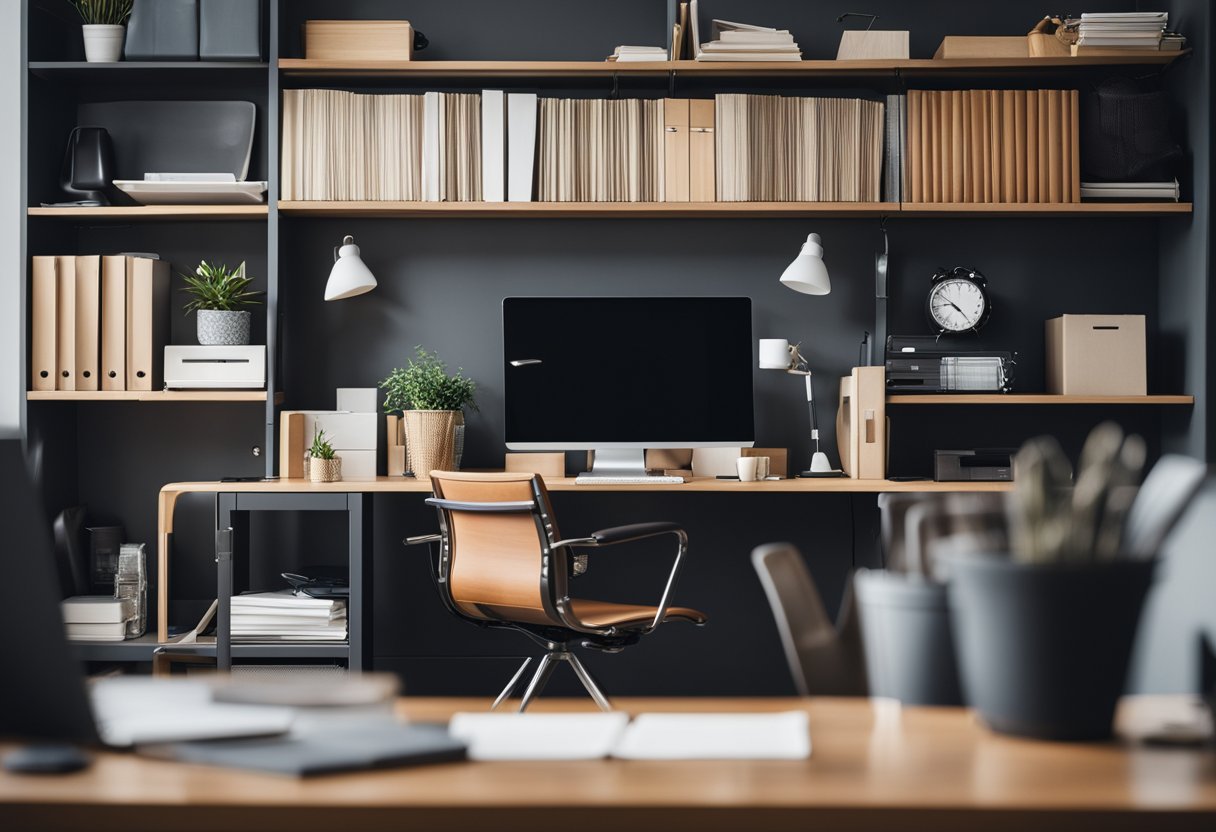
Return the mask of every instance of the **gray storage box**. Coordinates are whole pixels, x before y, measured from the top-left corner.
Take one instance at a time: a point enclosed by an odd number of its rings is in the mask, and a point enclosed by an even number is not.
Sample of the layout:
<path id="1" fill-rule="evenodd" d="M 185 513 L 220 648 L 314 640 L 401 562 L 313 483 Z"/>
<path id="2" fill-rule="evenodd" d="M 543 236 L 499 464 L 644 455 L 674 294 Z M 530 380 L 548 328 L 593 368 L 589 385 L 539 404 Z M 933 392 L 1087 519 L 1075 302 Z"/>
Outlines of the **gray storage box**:
<path id="1" fill-rule="evenodd" d="M 199 55 L 204 60 L 243 60 L 256 61 L 262 59 L 262 0 L 199 0 Z"/>
<path id="2" fill-rule="evenodd" d="M 136 61 L 197 60 L 199 55 L 198 6 L 197 0 L 135 0 L 127 31 L 124 53 L 126 59 Z"/>

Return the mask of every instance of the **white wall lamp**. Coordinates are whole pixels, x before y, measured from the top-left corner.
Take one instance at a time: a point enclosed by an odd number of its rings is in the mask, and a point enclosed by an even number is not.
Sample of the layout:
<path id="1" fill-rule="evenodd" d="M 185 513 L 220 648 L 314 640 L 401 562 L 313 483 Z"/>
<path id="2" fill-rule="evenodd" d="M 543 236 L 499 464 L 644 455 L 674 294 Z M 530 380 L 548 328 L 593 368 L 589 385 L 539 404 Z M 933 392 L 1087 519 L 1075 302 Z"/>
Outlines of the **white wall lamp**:
<path id="1" fill-rule="evenodd" d="M 377 282 L 371 271 L 362 260 L 359 247 L 355 244 L 352 236 L 346 235 L 341 247 L 334 247 L 334 261 L 325 290 L 324 300 L 329 301 L 340 300 L 364 294 L 376 288 Z"/>

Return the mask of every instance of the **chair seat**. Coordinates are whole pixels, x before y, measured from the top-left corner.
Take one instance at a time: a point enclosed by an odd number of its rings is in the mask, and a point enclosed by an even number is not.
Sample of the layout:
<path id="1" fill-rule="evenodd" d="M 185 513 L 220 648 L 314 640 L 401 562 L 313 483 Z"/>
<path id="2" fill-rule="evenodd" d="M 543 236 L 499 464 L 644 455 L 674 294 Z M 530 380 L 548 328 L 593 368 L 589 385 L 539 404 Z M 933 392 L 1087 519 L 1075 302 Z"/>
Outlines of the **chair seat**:
<path id="1" fill-rule="evenodd" d="M 654 606 L 624 604 L 583 599 L 570 599 L 570 606 L 573 613 L 584 624 L 595 627 L 626 627 L 646 625 L 653 621 L 658 609 Z M 663 621 L 679 620 L 686 621 L 699 625 L 707 622 L 707 615 L 694 609 L 682 607 L 668 607 Z"/>

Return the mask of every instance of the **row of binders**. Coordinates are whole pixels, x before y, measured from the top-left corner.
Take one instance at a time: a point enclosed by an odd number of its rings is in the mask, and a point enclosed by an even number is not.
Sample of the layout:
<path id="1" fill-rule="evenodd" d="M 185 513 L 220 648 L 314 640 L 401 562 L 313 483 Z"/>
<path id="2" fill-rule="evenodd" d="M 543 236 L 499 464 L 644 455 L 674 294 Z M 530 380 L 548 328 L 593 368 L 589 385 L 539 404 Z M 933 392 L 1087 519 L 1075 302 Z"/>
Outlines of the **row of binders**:
<path id="1" fill-rule="evenodd" d="M 532 201 L 538 100 L 536 94 L 486 90 L 482 94 L 429 92 L 422 95 L 362 94 L 336 90 L 303 89 L 283 91 L 282 187 L 285 200 L 392 201 Z"/>
<path id="2" fill-rule="evenodd" d="M 858 99 L 789 97 L 741 94 L 719 94 L 716 98 L 717 165 L 718 201 L 876 201 L 880 199 L 884 145 L 884 103 Z"/>
<path id="3" fill-rule="evenodd" d="M 910 90 L 906 98 L 906 133 L 896 145 L 896 165 L 906 165 L 908 192 L 904 197 L 915 203 L 1074 203 L 1081 199 L 1079 147 L 1078 98 L 1077 90 L 975 90 L 929 91 Z"/>
<path id="4" fill-rule="evenodd" d="M 551 202 L 657 202 L 665 200 L 665 101 L 659 100 L 626 99 L 621 100 L 546 98 L 540 100 L 538 172 L 538 199 Z"/>
<path id="5" fill-rule="evenodd" d="M 31 278 L 31 386 L 34 391 L 151 391 L 162 375 L 163 347 L 168 340 L 170 275 L 168 262 L 142 256 L 33 256 Z"/>

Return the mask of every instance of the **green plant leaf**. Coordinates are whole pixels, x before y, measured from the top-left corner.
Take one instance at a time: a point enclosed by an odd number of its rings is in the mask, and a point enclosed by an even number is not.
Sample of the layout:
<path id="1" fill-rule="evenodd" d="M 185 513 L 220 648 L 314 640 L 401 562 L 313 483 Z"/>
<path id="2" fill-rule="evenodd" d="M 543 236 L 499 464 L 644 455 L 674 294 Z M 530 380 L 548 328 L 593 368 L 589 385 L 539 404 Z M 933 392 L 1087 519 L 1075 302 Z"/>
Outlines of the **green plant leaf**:
<path id="1" fill-rule="evenodd" d="M 122 25 L 126 23 L 132 11 L 133 0 L 69 0 L 70 4 L 76 9 L 85 25 Z"/>
<path id="2" fill-rule="evenodd" d="M 466 407 L 476 410 L 475 396 L 476 386 L 474 381 L 464 376 L 460 367 L 453 376 L 447 373 L 446 366 L 436 355 L 417 345 L 415 357 L 408 360 L 407 367 L 394 369 L 381 383 L 380 387 L 386 391 L 384 410 L 389 413 L 410 409 L 419 410 L 461 410 Z"/>
<path id="3" fill-rule="evenodd" d="M 223 264 L 213 265 L 204 260 L 200 262 L 193 275 L 180 274 L 186 285 L 181 291 L 192 297 L 183 307 L 187 314 L 196 310 L 238 311 L 244 307 L 261 303 L 258 298 L 262 293 L 248 289 L 254 280 L 247 276 L 245 261 L 233 271 Z"/>

